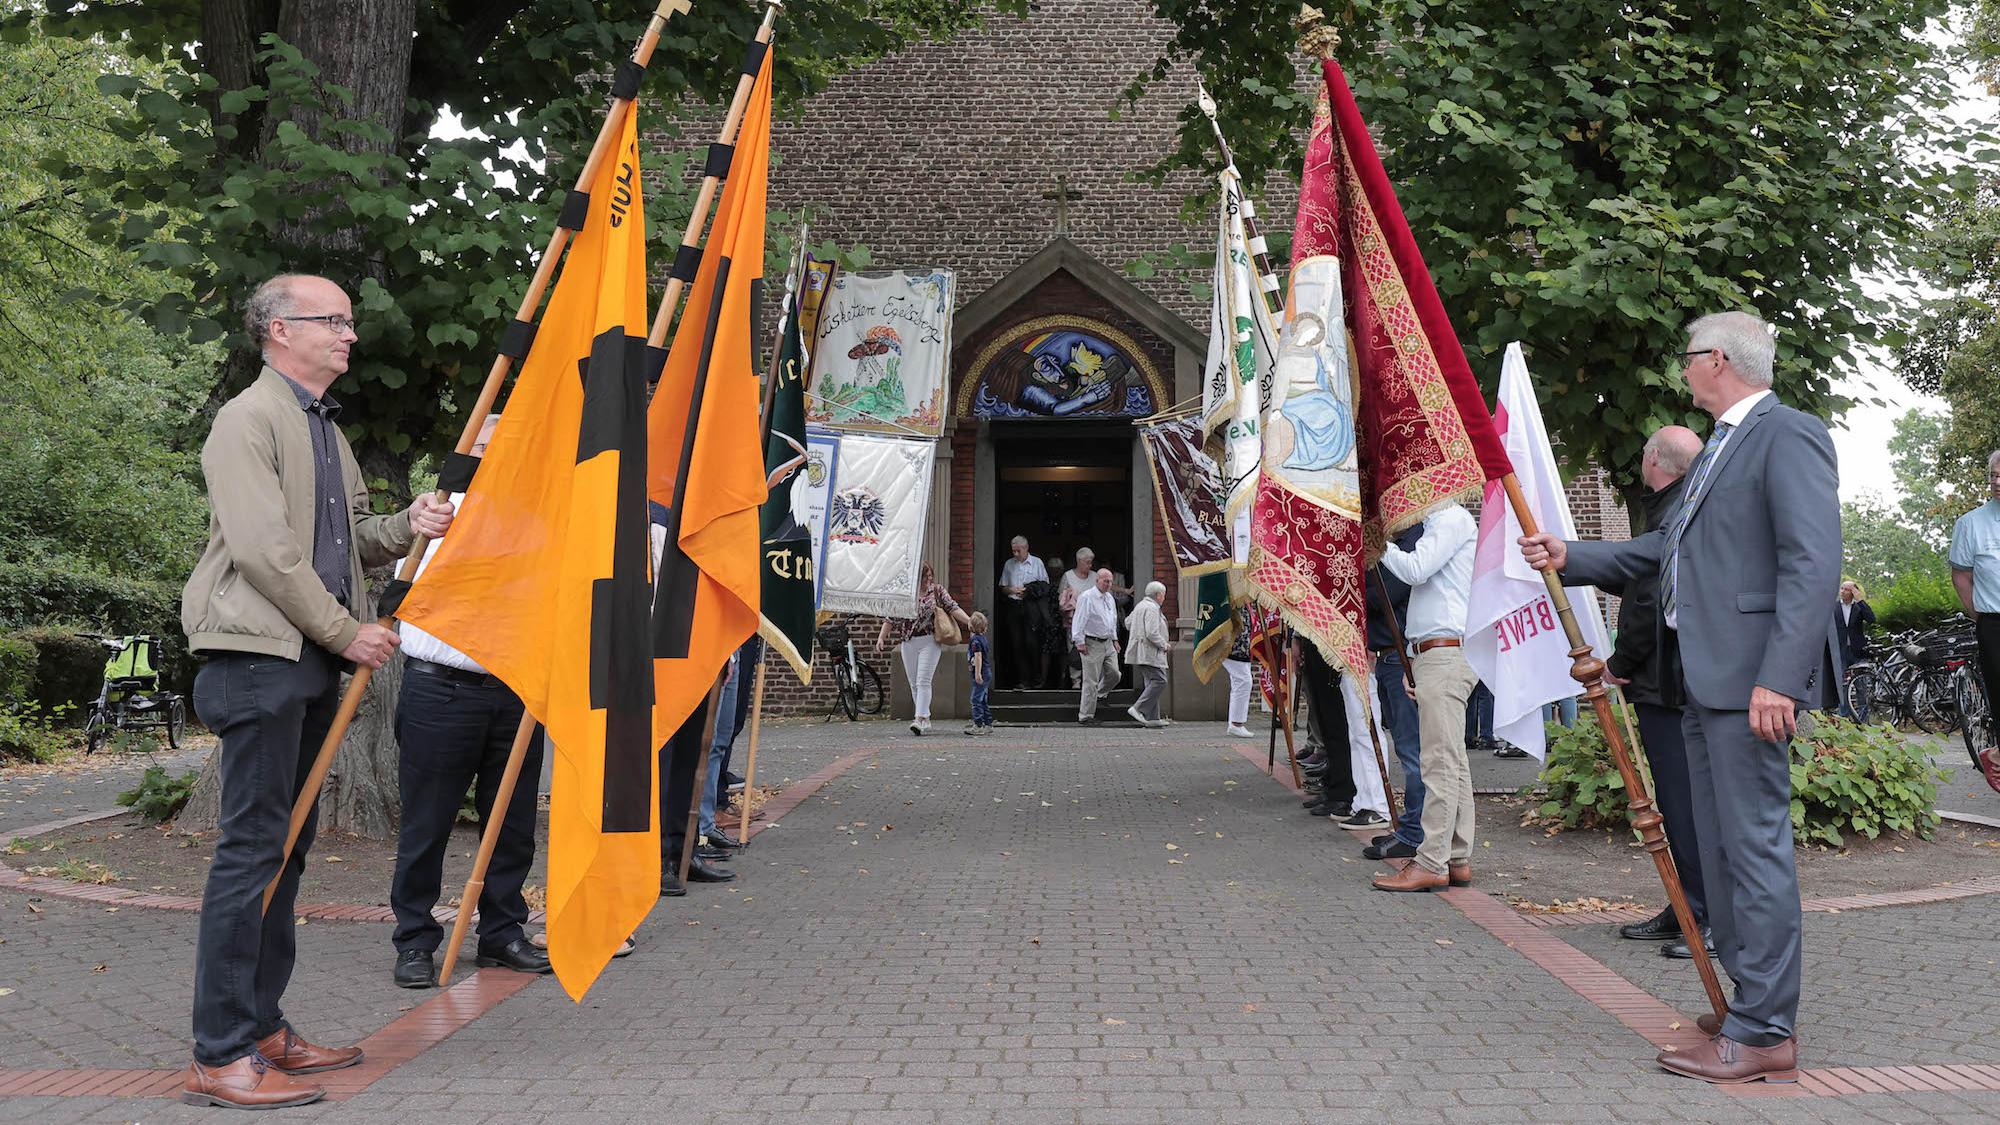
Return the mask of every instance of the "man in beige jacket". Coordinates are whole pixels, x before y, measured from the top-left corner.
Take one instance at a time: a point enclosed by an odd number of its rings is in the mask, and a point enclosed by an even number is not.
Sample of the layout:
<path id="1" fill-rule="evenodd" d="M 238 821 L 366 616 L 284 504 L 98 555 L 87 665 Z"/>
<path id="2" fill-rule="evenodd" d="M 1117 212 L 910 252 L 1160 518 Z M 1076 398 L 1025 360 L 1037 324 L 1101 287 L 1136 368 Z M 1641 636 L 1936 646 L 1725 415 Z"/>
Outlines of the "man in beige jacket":
<path id="1" fill-rule="evenodd" d="M 220 821 L 199 924 L 193 1012 L 194 1052 L 181 1097 L 187 1102 L 249 1109 L 304 1104 L 324 1096 L 321 1087 L 290 1077 L 359 1063 L 360 1049 L 317 1047 L 295 1034 L 279 1008 L 296 956 L 292 910 L 315 823 L 308 818 L 267 912 L 262 895 L 279 867 L 292 807 L 338 705 L 340 672 L 351 663 L 379 669 L 398 645 L 394 632 L 368 619 L 364 570 L 404 556 L 417 535 L 438 538 L 452 522 L 452 506 L 421 496 L 407 511 L 388 516 L 373 514 L 359 466 L 335 422 L 341 407 L 326 392 L 347 367 L 355 334 L 350 301 L 337 284 L 320 277 L 281 274 L 258 287 L 246 309 L 246 330 L 266 362 L 256 381 L 219 410 L 201 458 L 212 511 L 209 543 L 183 594 L 182 621 L 193 651 L 206 657 L 193 692 L 197 716 L 219 736 Z"/>

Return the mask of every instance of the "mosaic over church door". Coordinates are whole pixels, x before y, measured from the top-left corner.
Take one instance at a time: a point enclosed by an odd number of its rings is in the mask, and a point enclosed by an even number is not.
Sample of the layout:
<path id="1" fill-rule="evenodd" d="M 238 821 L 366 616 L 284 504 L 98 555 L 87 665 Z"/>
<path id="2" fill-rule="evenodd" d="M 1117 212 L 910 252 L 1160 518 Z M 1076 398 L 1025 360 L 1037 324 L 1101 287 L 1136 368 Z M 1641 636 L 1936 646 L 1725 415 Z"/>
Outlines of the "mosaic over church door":
<path id="1" fill-rule="evenodd" d="M 1086 317 L 1050 316 L 1023 322 L 999 334 L 975 358 L 960 389 L 957 405 L 958 415 L 996 419 L 1139 417 L 1153 414 L 1170 404 L 1170 396 L 1156 367 L 1132 338 L 1108 324 Z"/>

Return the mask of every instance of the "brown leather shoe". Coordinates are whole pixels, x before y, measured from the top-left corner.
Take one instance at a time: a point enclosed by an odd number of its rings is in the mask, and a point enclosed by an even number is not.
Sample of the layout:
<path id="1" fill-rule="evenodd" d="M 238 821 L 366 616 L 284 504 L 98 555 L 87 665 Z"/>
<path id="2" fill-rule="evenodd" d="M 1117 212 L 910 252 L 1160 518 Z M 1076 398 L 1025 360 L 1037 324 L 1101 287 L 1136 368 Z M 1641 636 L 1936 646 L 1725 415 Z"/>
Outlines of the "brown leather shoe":
<path id="1" fill-rule="evenodd" d="M 1469 886 L 1472 881 L 1471 869 L 1468 861 L 1453 861 L 1448 864 L 1448 877 L 1449 885 L 1453 887 L 1462 887 Z"/>
<path id="2" fill-rule="evenodd" d="M 317 1046 L 300 1038 L 288 1025 L 259 1041 L 256 1050 L 273 1066 L 289 1074 L 308 1074 L 347 1068 L 363 1060 L 362 1048 L 333 1048 Z"/>
<path id="3" fill-rule="evenodd" d="M 1689 1050 L 1660 1052 L 1657 1060 L 1663 1068 L 1676 1073 L 1718 1084 L 1738 1084 L 1761 1080 L 1772 1082 L 1796 1082 L 1798 1077 L 1796 1038 L 1788 1039 L 1772 1047 L 1757 1047 L 1744 1044 L 1718 1034 Z"/>
<path id="4" fill-rule="evenodd" d="M 219 1067 L 207 1067 L 196 1061 L 189 1064 L 180 1098 L 186 1104 L 244 1109 L 263 1109 L 299 1106 L 318 1101 L 326 1095 L 318 1085 L 297 1081 L 272 1066 L 262 1057 L 254 1053 Z"/>
<path id="5" fill-rule="evenodd" d="M 1430 891 L 1449 886 L 1448 875 L 1434 873 L 1412 861 L 1401 870 L 1392 874 L 1378 875 L 1373 879 L 1373 885 L 1376 890 L 1395 892 L 1411 892 Z"/>

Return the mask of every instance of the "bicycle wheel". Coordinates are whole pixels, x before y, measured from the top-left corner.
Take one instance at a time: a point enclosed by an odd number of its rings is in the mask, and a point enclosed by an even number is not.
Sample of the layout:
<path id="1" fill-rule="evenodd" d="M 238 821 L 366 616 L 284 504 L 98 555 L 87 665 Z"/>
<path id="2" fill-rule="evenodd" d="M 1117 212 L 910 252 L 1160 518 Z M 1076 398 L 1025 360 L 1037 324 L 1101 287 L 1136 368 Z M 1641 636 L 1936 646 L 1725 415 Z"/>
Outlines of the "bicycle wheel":
<path id="1" fill-rule="evenodd" d="M 1913 720 L 1918 729 L 1927 733 L 1943 735 L 1951 733 L 1957 727 L 1957 710 L 1948 674 L 1937 672 L 1927 672 L 1915 682 L 1912 697 Z"/>
<path id="2" fill-rule="evenodd" d="M 838 705 L 849 721 L 858 721 L 859 713 L 860 692 L 852 677 L 852 673 L 844 661 L 834 665 Z"/>
<path id="3" fill-rule="evenodd" d="M 177 697 L 171 701 L 166 722 L 166 738 L 169 748 L 177 750 L 181 748 L 181 739 L 185 722 L 185 706 L 183 700 Z"/>
<path id="4" fill-rule="evenodd" d="M 86 754 L 95 755 L 101 748 L 109 734 L 109 725 L 105 713 L 98 709 L 93 709 L 88 717 L 85 728 Z"/>
<path id="5" fill-rule="evenodd" d="M 1954 689 L 1961 721 L 1959 729 L 1975 770 L 1981 767 L 1980 754 L 1983 749 L 1994 744 L 1994 717 L 1979 676 L 1968 663 L 1957 669 L 1954 675 Z"/>
<path id="6" fill-rule="evenodd" d="M 1875 678 L 1872 672 L 1864 669 L 1851 674 L 1847 684 L 1847 703 L 1848 709 L 1858 723 L 1867 723 L 1875 705 Z"/>
<path id="7" fill-rule="evenodd" d="M 864 663 L 859 665 L 860 679 L 857 693 L 859 706 L 862 712 L 871 715 L 881 714 L 886 702 L 886 695 L 882 679 L 872 667 Z"/>

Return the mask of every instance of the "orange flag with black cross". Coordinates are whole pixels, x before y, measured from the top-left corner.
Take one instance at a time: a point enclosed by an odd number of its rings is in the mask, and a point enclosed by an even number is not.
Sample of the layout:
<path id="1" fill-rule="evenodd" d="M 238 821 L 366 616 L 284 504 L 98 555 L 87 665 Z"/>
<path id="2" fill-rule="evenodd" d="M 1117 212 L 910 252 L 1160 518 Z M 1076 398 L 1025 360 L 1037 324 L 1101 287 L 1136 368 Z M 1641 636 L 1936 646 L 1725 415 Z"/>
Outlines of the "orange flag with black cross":
<path id="1" fill-rule="evenodd" d="M 654 601 L 655 743 L 661 747 L 701 704 L 728 656 L 757 630 L 761 611 L 760 507 L 767 494 L 759 421 L 760 397 L 754 342 L 763 271 L 771 114 L 771 53 L 766 50 L 756 75 L 708 245 L 703 252 L 649 411 L 650 471 L 648 493 L 665 534 Z"/>
<path id="2" fill-rule="evenodd" d="M 548 953 L 565 991 L 579 1001 L 620 945 L 657 902 L 660 866 L 648 625 L 650 596 L 644 338 L 647 327 L 643 207 L 634 109 L 626 114 L 620 141 L 588 186 L 588 207 L 495 432 L 453 526 L 397 613 L 468 655 L 509 686 L 547 730 L 553 758 L 547 897 Z"/>

